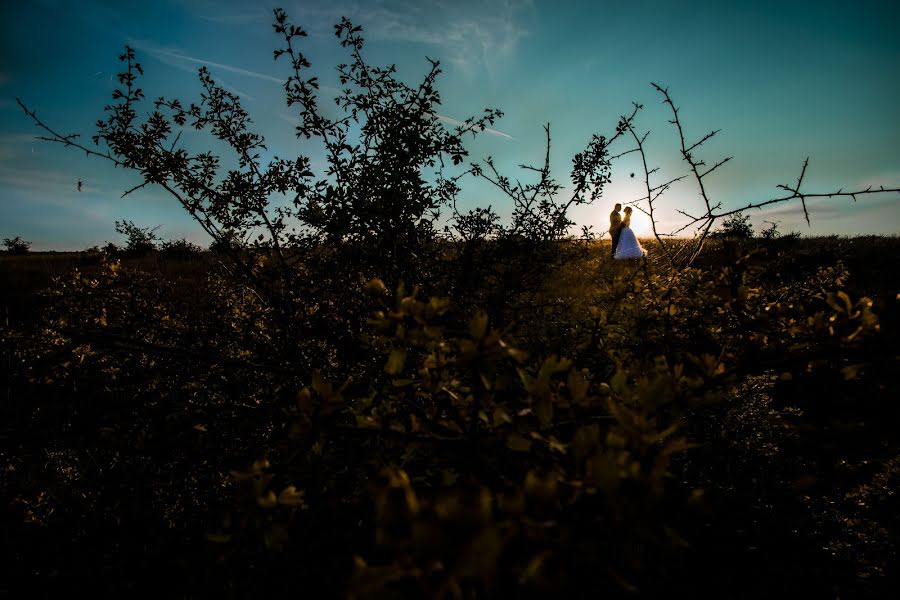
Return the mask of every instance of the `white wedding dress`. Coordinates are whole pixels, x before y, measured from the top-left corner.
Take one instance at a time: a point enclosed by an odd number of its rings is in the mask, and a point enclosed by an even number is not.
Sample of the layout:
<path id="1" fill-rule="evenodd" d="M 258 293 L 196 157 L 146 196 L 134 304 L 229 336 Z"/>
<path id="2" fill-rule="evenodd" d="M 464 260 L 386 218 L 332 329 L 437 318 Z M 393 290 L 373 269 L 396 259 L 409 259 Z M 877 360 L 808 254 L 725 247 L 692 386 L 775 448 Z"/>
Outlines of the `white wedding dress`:
<path id="1" fill-rule="evenodd" d="M 624 226 L 621 230 L 619 239 L 614 256 L 615 260 L 638 259 L 646 256 L 646 252 L 639 243 L 632 229 L 628 226 Z"/>

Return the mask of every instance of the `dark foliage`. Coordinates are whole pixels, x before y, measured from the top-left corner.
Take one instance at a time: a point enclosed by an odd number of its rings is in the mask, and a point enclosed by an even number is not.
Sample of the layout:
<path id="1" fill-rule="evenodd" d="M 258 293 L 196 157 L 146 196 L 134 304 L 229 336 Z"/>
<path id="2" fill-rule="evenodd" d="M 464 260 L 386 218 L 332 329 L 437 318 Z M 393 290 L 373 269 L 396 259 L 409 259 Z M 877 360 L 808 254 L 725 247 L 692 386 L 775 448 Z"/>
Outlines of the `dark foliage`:
<path id="1" fill-rule="evenodd" d="M 737 213 L 727 218 L 723 221 L 722 225 L 712 236 L 722 238 L 749 239 L 754 237 L 754 231 L 752 226 L 749 222 L 749 216 L 741 213 Z M 774 226 L 771 230 L 767 230 L 770 235 L 764 235 L 767 239 L 775 237 L 775 231 Z"/>
<path id="2" fill-rule="evenodd" d="M 184 238 L 163 241 L 159 247 L 160 252 L 163 257 L 168 258 L 186 259 L 195 257 L 203 250 L 198 246 L 188 241 Z"/>
<path id="3" fill-rule="evenodd" d="M 140 228 L 132 222 L 127 220 L 116 221 L 115 226 L 116 231 L 126 237 L 124 252 L 133 256 L 140 256 L 157 250 L 160 241 L 155 232 L 158 227 L 154 228 Z"/>
<path id="4" fill-rule="evenodd" d="M 4 238 L 3 243 L 7 253 L 11 255 L 19 255 L 28 253 L 30 249 L 31 243 L 22 239 L 19 235 L 14 238 Z"/>
<path id="5" fill-rule="evenodd" d="M 233 230 L 225 230 L 221 232 L 220 236 L 213 240 L 208 249 L 215 254 L 228 256 L 238 251 L 244 245 L 238 236 Z"/>
<path id="6" fill-rule="evenodd" d="M 102 251 L 109 256 L 117 256 L 121 252 L 121 248 L 113 242 L 108 242 L 103 246 Z"/>

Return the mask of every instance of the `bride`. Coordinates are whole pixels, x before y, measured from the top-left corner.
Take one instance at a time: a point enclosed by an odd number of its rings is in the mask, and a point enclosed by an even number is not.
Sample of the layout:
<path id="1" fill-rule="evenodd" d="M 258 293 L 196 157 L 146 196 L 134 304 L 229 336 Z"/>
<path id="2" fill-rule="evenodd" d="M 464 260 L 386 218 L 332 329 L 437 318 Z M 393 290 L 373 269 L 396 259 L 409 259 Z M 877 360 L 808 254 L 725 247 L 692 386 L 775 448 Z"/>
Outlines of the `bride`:
<path id="1" fill-rule="evenodd" d="M 633 209 L 627 206 L 624 210 L 625 215 L 620 226 L 619 233 L 619 238 L 613 258 L 617 260 L 632 259 L 638 259 L 646 256 L 646 251 L 642 248 L 630 226 Z"/>

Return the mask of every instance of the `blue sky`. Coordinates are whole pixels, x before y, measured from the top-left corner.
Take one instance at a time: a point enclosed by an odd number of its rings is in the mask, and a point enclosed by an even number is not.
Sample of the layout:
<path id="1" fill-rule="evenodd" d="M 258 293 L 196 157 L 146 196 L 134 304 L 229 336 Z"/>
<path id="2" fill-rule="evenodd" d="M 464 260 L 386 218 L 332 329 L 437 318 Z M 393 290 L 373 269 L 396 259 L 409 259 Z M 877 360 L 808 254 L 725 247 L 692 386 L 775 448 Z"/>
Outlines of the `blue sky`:
<path id="1" fill-rule="evenodd" d="M 701 155 L 710 160 L 735 155 L 710 181 L 710 193 L 727 208 L 777 196 L 776 184 L 795 182 L 805 156 L 811 157 L 805 187 L 809 191 L 900 184 L 900 5 L 892 2 L 672 2 L 646 0 L 606 2 L 478 1 L 440 2 L 428 0 L 356 2 L 332 1 L 281 2 L 291 18 L 309 31 L 304 50 L 324 84 L 337 84 L 333 66 L 347 59 L 331 30 L 343 14 L 364 28 L 370 63 L 397 64 L 401 78 L 414 85 L 427 71 L 426 56 L 440 60 L 444 71 L 438 82 L 448 123 L 496 106 L 507 114 L 490 133 L 469 144 L 472 158 L 492 155 L 508 176 L 528 178 L 516 165 L 543 160 L 543 123 L 551 122 L 553 141 L 551 162 L 559 182 L 567 184 L 572 155 L 584 147 L 593 132 L 609 134 L 634 100 L 645 105 L 637 128 L 650 131 L 647 154 L 661 181 L 685 172 L 667 115 L 650 81 L 669 86 L 690 139 L 714 129 L 723 129 Z M 146 189 L 120 200 L 120 194 L 140 180 L 103 162 L 32 138 L 36 131 L 14 101 L 18 96 L 54 127 L 89 137 L 114 87 L 117 57 L 126 42 L 134 45 L 147 74 L 142 83 L 148 97 L 173 96 L 190 101 L 198 96 L 197 69 L 205 63 L 216 79 L 240 95 L 273 154 L 292 156 L 303 150 L 292 136 L 292 112 L 284 105 L 280 82 L 286 75 L 286 63 L 271 60 L 278 41 L 272 29 L 268 4 L 222 0 L 164 0 L 157 2 L 31 0 L 26 3 L 4 2 L 0 15 L 0 237 L 24 236 L 38 249 L 78 249 L 118 238 L 112 222 L 126 217 L 143 226 L 161 225 L 162 237 L 206 241 L 198 226 L 161 190 Z M 779 229 L 814 234 L 900 234 L 900 194 L 810 202 L 812 227 L 807 228 L 798 205 L 781 205 L 750 215 L 757 228 L 766 220 L 780 221 Z M 641 196 L 635 163 L 626 158 L 614 164 L 613 181 L 598 204 L 576 210 L 575 221 L 603 229 L 611 204 Z M 687 181 L 660 198 L 662 229 L 675 229 L 680 221 L 677 211 L 699 206 L 696 185 Z M 463 206 L 490 205 L 507 215 L 509 203 L 484 183 L 464 181 Z M 192 148 L 215 146 L 196 133 L 184 139 Z M 78 177 L 85 181 L 82 193 L 75 190 Z"/>

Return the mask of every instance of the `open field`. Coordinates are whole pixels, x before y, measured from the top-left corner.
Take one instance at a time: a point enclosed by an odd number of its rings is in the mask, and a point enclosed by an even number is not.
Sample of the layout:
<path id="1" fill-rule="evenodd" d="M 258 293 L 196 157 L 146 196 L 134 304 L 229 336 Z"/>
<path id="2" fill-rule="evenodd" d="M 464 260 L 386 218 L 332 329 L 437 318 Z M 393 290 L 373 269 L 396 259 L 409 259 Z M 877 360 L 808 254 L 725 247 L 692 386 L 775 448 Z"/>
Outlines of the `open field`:
<path id="1" fill-rule="evenodd" d="M 508 314 L 480 326 L 470 310 L 378 296 L 361 288 L 300 302 L 299 325 L 282 334 L 272 308 L 258 307 L 252 294 L 223 288 L 217 276 L 229 261 L 208 253 L 175 262 L 156 255 L 124 259 L 113 268 L 98 255 L 59 252 L 0 257 L 0 305 L 3 309 L 0 411 L 0 480 L 4 576 L 0 595 L 24 583 L 36 590 L 58 584 L 102 594 L 147 590 L 175 579 L 186 583 L 162 589 L 177 597 L 235 596 L 301 588 L 316 597 L 434 597 L 458 584 L 475 597 L 553 597 L 563 589 L 567 596 L 755 598 L 774 593 L 817 598 L 883 598 L 899 584 L 895 568 L 900 537 L 900 435 L 897 431 L 900 340 L 900 238 L 825 238 L 710 242 L 694 271 L 674 273 L 647 240 L 648 264 L 613 264 L 602 241 L 548 274 L 535 291 L 505 300 Z M 491 305 L 490 283 L 476 283 L 453 302 Z M 345 337 L 340 337 L 346 314 L 376 315 Z M 402 331 L 378 320 L 405 319 Z M 554 356 L 570 357 L 573 365 L 556 365 Z"/>
<path id="2" fill-rule="evenodd" d="M 848 237 L 828 236 L 795 240 L 788 239 L 771 241 L 757 240 L 747 243 L 747 248 L 756 246 L 782 261 L 776 267 L 787 264 L 791 270 L 809 270 L 842 260 L 850 271 L 849 285 L 857 292 L 864 293 L 874 288 L 889 295 L 897 279 L 890 276 L 900 255 L 900 239 L 895 237 L 873 236 Z M 94 274 L 100 269 L 101 257 L 99 253 L 69 252 L 34 252 L 21 256 L 0 255 L 0 303 L 13 319 L 18 314 L 25 318 L 33 316 L 40 304 L 36 301 L 40 291 L 48 287 L 54 278 L 66 275 L 76 267 L 86 274 Z M 171 280 L 180 281 L 185 285 L 198 284 L 203 281 L 210 267 L 221 259 L 209 253 L 204 253 L 186 260 L 167 260 L 157 254 L 134 258 L 124 258 L 125 264 L 162 275 Z M 722 246 L 721 242 L 711 241 L 698 266 L 709 268 L 721 267 L 731 259 L 733 251 L 729 246 Z M 598 242 L 584 266 L 591 270 L 613 268 L 607 253 L 609 241 Z M 592 282 L 588 277 L 577 282 L 569 281 L 567 285 L 589 286 Z M 651 239 L 641 239 L 642 244 L 652 250 L 656 242 Z M 662 265 L 662 259 L 657 255 L 651 257 L 651 261 Z"/>

